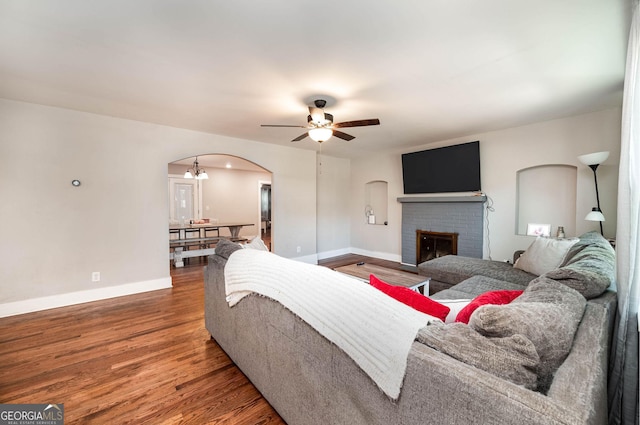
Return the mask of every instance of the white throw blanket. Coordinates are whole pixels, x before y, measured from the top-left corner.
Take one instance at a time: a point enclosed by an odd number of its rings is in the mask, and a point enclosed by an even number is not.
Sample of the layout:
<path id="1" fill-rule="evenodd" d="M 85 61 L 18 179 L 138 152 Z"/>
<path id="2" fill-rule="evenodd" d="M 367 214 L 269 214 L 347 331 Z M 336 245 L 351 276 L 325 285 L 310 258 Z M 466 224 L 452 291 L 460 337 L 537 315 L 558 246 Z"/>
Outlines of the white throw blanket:
<path id="1" fill-rule="evenodd" d="M 405 373 L 409 350 L 419 329 L 431 322 L 441 322 L 436 318 L 419 312 L 393 299 L 367 284 L 348 277 L 332 270 L 283 258 L 268 252 L 247 249 L 234 252 L 230 257 L 225 267 L 226 294 L 229 305 L 233 306 L 252 292 L 274 299 L 298 316 L 349 355 L 374 381 L 388 396 L 395 400 L 399 396 Z"/>

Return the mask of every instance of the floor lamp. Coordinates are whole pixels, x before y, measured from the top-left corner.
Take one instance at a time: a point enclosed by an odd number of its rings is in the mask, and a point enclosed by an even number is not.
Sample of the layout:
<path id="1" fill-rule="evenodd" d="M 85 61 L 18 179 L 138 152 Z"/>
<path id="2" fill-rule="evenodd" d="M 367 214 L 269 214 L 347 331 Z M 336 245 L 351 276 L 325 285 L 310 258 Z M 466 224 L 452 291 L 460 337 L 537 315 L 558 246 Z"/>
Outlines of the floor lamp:
<path id="1" fill-rule="evenodd" d="M 597 221 L 599 222 L 601 234 L 604 236 L 602 222 L 604 222 L 605 218 L 601 211 L 599 197 L 597 177 L 596 171 L 599 165 L 607 159 L 609 155 L 609 151 L 603 151 L 579 156 L 578 159 L 584 164 L 588 166 L 593 170 L 596 194 L 597 207 L 593 207 L 591 212 L 589 212 L 585 218 L 585 220 L 592 221 Z"/>

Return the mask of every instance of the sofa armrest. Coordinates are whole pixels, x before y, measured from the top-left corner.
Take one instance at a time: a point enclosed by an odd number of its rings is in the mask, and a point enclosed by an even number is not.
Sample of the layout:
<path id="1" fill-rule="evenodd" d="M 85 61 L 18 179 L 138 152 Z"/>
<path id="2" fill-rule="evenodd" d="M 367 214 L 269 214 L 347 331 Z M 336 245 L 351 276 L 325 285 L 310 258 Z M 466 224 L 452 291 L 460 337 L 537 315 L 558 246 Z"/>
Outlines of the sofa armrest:
<path id="1" fill-rule="evenodd" d="M 583 421 L 584 411 L 591 409 L 590 400 L 580 400 L 576 395 L 572 405 L 530 390 L 458 361 L 425 345 L 416 342 L 412 348 L 407 369 L 407 373 L 400 404 L 400 410 L 407 409 L 412 404 L 421 404 L 425 409 L 415 408 L 426 423 L 466 424 L 471 423 L 494 424 L 512 423 L 515 417 L 519 424 L 563 424 L 592 423 Z"/>

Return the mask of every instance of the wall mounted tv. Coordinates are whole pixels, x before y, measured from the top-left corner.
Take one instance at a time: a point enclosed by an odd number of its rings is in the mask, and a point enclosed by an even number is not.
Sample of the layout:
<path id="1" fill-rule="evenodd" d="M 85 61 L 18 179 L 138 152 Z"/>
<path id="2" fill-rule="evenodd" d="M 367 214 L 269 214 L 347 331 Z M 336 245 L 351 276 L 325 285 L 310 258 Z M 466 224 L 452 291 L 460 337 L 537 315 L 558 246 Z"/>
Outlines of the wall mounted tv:
<path id="1" fill-rule="evenodd" d="M 402 155 L 402 162 L 404 193 L 409 194 L 457 192 L 481 191 L 479 140 L 462 144 L 409 153 Z"/>

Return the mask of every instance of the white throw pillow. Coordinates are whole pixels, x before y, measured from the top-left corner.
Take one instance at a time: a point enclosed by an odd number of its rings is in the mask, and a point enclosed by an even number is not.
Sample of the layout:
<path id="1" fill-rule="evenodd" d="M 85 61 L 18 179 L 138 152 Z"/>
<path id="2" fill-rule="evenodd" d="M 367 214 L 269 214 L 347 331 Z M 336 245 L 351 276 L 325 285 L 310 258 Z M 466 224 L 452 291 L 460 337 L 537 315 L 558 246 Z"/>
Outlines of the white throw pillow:
<path id="1" fill-rule="evenodd" d="M 560 239 L 538 237 L 533 242 L 514 264 L 514 267 L 539 276 L 545 273 L 558 268 L 563 261 L 568 251 L 578 240 L 578 238 L 566 239 Z"/>
<path id="2" fill-rule="evenodd" d="M 256 236 L 252 241 L 244 245 L 244 248 L 248 249 L 252 249 L 264 251 L 269 251 L 268 247 L 265 244 L 259 236 Z"/>
<path id="3" fill-rule="evenodd" d="M 455 320 L 459 312 L 471 302 L 471 299 L 457 299 L 453 300 L 438 300 L 436 301 L 450 308 L 450 310 L 445 320 L 445 323 L 451 323 L 455 322 Z"/>

